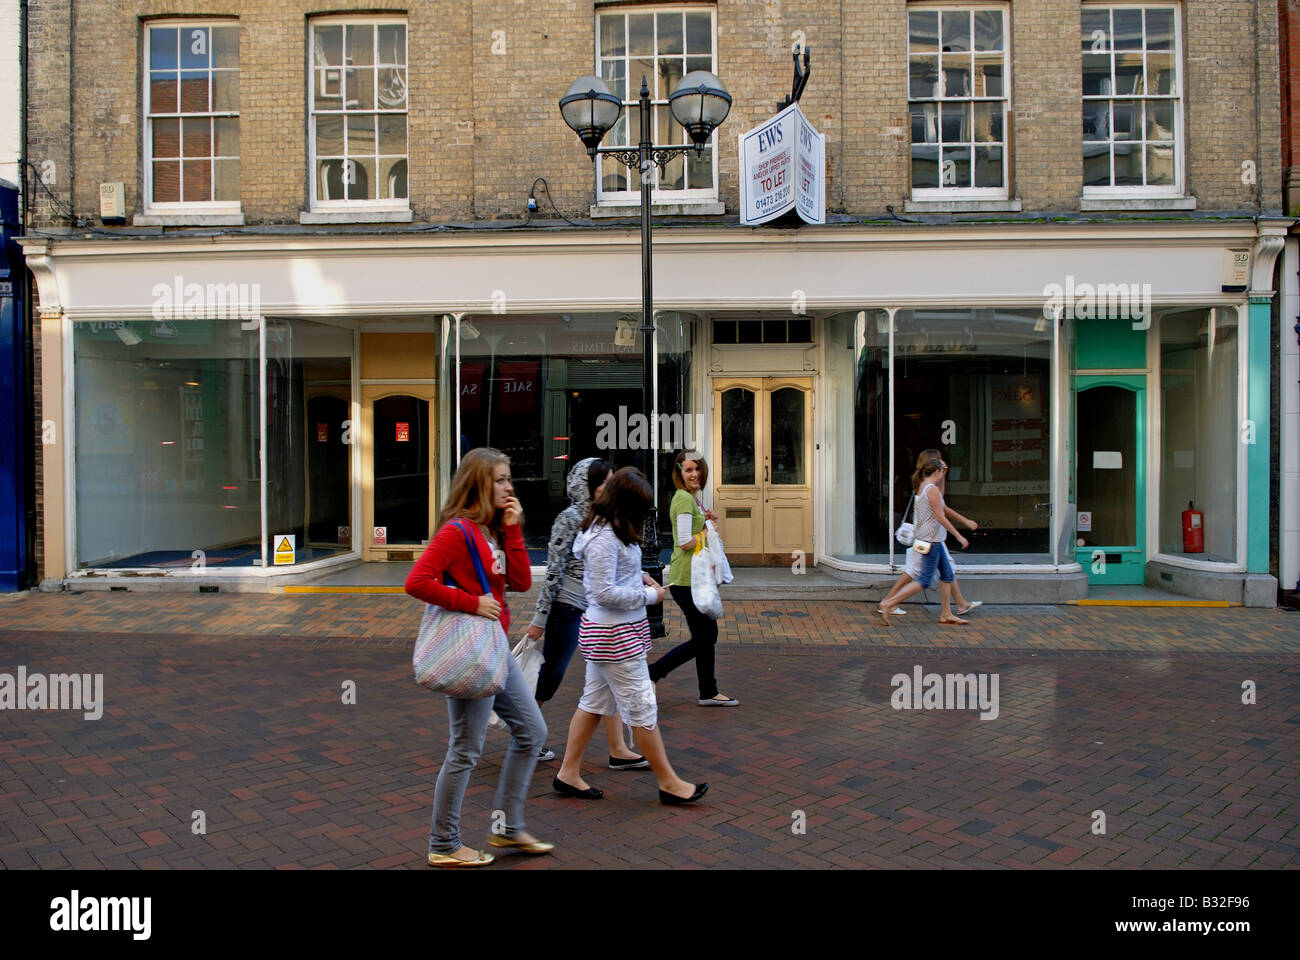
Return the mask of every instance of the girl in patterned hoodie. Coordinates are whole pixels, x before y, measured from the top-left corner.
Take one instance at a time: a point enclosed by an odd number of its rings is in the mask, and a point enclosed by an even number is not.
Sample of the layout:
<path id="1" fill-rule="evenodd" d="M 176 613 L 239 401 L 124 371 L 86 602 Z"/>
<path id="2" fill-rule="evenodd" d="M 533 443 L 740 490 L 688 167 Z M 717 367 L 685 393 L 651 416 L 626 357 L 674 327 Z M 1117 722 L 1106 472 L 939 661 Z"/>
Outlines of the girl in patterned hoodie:
<path id="1" fill-rule="evenodd" d="M 532 641 L 545 636 L 543 647 L 544 662 L 539 672 L 536 693 L 539 707 L 554 696 L 578 643 L 580 621 L 587 604 L 583 584 L 584 562 L 573 555 L 572 546 L 597 492 L 603 488 L 611 470 L 610 463 L 596 458 L 587 458 L 578 462 L 569 472 L 566 487 L 571 503 L 554 521 L 549 537 L 547 575 L 538 595 L 534 616 L 524 635 Z M 649 762 L 629 748 L 624 737 L 624 727 L 617 716 L 606 716 L 604 722 L 609 748 L 608 766 L 612 769 L 646 768 Z M 555 753 L 544 745 L 539 752 L 539 760 L 547 761 L 555 759 Z"/>

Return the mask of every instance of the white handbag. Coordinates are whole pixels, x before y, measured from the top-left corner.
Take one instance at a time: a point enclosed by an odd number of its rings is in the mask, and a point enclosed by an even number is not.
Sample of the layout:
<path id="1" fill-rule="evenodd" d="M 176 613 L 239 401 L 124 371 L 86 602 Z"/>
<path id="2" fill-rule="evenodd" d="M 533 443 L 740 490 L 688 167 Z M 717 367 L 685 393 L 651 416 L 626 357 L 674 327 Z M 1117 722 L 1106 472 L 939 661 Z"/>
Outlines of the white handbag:
<path id="1" fill-rule="evenodd" d="M 915 537 L 915 531 L 914 524 L 906 519 L 910 513 L 915 500 L 915 496 L 910 499 L 902 521 L 896 531 L 895 536 L 896 541 L 901 545 L 905 547 L 909 547 L 913 545 Z"/>
<path id="2" fill-rule="evenodd" d="M 512 653 L 519 666 L 529 690 L 530 694 L 535 693 L 540 669 L 544 661 L 544 657 L 539 647 L 539 641 L 529 639 L 525 637 L 513 648 Z M 489 717 L 489 728 L 504 728 L 507 724 L 493 711 Z"/>

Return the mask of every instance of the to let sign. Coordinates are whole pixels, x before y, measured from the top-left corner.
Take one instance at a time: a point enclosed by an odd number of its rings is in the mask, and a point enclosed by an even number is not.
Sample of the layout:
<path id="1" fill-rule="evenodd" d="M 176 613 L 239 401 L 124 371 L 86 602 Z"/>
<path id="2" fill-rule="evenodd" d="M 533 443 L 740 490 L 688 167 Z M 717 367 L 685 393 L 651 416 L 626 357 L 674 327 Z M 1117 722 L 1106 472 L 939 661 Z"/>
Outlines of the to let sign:
<path id="1" fill-rule="evenodd" d="M 825 138 L 808 121 L 796 102 L 761 125 L 739 135 L 741 223 L 748 225 L 757 225 L 779 217 L 792 209 L 807 223 L 825 223 L 825 164 L 824 160 Z"/>
<path id="2" fill-rule="evenodd" d="M 409 442 L 410 438 L 410 426 L 409 422 L 396 422 L 396 442 Z"/>

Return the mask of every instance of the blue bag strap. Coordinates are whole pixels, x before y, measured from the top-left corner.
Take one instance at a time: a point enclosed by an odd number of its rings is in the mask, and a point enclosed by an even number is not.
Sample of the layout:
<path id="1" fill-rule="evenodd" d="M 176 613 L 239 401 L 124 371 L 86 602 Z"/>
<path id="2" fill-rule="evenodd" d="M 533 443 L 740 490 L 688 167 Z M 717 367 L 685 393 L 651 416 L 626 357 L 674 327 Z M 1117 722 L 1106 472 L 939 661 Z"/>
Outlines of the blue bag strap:
<path id="1" fill-rule="evenodd" d="M 479 578 L 484 594 L 492 594 L 485 570 L 482 564 L 481 557 L 476 544 L 467 528 L 462 523 L 456 522 L 456 526 L 460 529 L 466 541 L 472 561 Z"/>

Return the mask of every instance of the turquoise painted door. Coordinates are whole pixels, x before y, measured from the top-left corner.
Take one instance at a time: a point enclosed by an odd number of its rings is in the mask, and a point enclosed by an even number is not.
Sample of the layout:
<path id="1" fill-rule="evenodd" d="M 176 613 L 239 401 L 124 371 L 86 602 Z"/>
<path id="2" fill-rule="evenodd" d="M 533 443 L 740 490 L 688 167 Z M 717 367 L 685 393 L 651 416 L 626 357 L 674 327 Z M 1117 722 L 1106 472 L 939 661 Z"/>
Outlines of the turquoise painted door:
<path id="1" fill-rule="evenodd" d="M 1145 376 L 1097 375 L 1076 377 L 1076 556 L 1094 584 L 1143 584 L 1145 563 Z"/>

